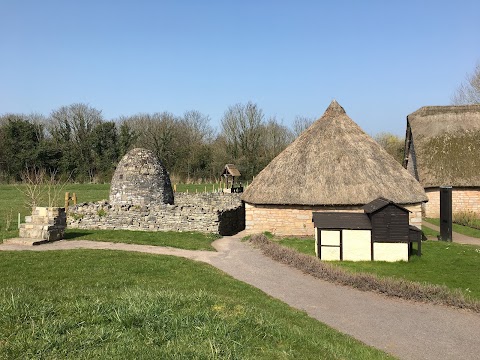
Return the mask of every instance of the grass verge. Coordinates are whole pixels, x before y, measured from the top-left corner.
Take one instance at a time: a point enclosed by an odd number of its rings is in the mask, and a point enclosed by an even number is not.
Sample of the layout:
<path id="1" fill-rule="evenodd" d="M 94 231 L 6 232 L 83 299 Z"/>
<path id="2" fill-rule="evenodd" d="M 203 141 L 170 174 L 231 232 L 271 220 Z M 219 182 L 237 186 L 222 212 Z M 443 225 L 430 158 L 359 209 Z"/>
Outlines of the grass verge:
<path id="1" fill-rule="evenodd" d="M 180 258 L 113 251 L 72 250 L 59 252 L 0 252 L 0 358 L 49 358 L 82 359 L 98 358 L 187 359 L 312 359 L 320 357 L 331 359 L 385 359 L 389 356 L 336 331 L 254 288 L 234 279 L 207 265 Z"/>
<path id="2" fill-rule="evenodd" d="M 428 238 L 432 238 L 437 239 L 440 234 L 438 231 L 428 228 L 430 227 L 424 226 L 422 224 L 422 231 L 424 236 Z"/>
<path id="3" fill-rule="evenodd" d="M 428 302 L 472 310 L 480 313 L 480 301 L 464 293 L 457 288 L 450 288 L 445 285 L 435 284 L 427 282 L 421 283 L 412 281 L 402 277 L 396 278 L 389 276 L 377 276 L 378 270 L 373 268 L 381 262 L 367 262 L 372 265 L 370 273 L 341 268 L 346 262 L 331 263 L 323 262 L 313 256 L 300 253 L 296 250 L 288 248 L 268 239 L 264 234 L 251 236 L 249 241 L 261 249 L 263 253 L 273 259 L 294 267 L 312 276 L 336 283 L 353 287 L 363 291 L 374 291 L 392 297 L 423 302 Z M 475 265 L 473 267 L 477 275 L 473 275 L 473 284 L 478 288 L 478 261 L 480 257 L 480 253 L 476 247 L 467 247 L 473 253 Z M 428 267 L 431 271 L 441 273 L 438 268 L 439 261 L 434 261 L 434 266 L 430 263 Z M 462 244 L 458 247 L 455 251 L 463 248 Z M 402 274 L 408 273 L 403 269 Z M 358 263 L 349 263 L 353 266 Z M 410 263 L 397 263 L 408 265 Z M 424 249 L 426 254 L 428 249 Z M 444 246 L 446 244 L 438 243 Z M 389 263 L 380 263 L 386 265 Z"/>
<path id="4" fill-rule="evenodd" d="M 108 242 L 145 245 L 162 246 L 166 246 L 190 250 L 203 250 L 216 251 L 210 244 L 215 240 L 221 237 L 220 235 L 212 234 L 205 234 L 197 232 L 175 232 L 171 231 L 151 232 L 124 230 L 94 230 L 72 229 L 67 229 L 65 236 L 65 240 L 90 240 Z"/>
<path id="5" fill-rule="evenodd" d="M 480 230 L 465 226 L 453 223 L 452 228 L 453 232 L 455 232 L 468 236 L 478 238 L 480 238 Z M 424 220 L 430 223 L 435 225 L 440 226 L 440 219 L 436 218 L 425 218 Z"/>
<path id="6" fill-rule="evenodd" d="M 460 291 L 467 297 L 472 297 L 480 301 L 480 283 L 478 279 L 478 266 L 480 262 L 480 248 L 474 246 L 434 241 L 424 241 L 422 245 L 422 256 L 411 256 L 409 262 L 380 262 L 362 261 L 356 262 L 348 261 L 330 262 L 331 264 L 345 268 L 353 272 L 366 272 L 385 277 L 392 277 L 416 282 L 443 285 L 454 291 Z M 278 243 L 308 255 L 315 256 L 314 239 L 282 238 L 272 238 Z"/>

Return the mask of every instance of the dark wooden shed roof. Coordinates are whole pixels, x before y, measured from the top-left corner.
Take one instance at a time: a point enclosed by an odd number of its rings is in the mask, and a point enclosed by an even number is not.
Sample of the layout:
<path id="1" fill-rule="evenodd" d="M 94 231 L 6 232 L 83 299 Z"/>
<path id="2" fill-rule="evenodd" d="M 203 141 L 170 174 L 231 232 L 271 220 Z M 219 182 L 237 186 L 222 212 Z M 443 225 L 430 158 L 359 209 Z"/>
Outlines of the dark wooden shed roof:
<path id="1" fill-rule="evenodd" d="M 335 212 L 314 212 L 312 222 L 313 220 L 315 228 L 328 229 L 339 229 L 362 230 L 371 230 L 372 228 L 370 220 L 367 214 L 363 213 Z"/>
<path id="2" fill-rule="evenodd" d="M 367 204 L 362 207 L 366 214 L 371 214 L 385 207 L 390 204 L 395 206 L 398 208 L 407 212 L 411 212 L 409 210 L 399 205 L 388 199 L 381 197 L 380 197 L 376 199 Z"/>

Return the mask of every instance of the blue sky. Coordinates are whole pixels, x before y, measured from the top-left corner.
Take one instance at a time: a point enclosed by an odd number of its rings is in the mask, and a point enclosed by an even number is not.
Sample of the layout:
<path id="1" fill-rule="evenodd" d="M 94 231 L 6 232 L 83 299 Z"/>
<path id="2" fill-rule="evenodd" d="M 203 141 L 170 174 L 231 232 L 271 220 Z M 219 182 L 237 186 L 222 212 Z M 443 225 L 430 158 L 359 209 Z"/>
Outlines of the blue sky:
<path id="1" fill-rule="evenodd" d="M 297 115 L 318 118 L 334 98 L 343 106 L 351 118 L 370 134 L 386 131 L 404 136 L 406 115 L 425 105 L 448 105 L 455 90 L 480 60 L 480 1 L 248 1 L 88 1 L 48 1 L 0 0 L 0 113 L 40 113 L 46 115 L 61 106 L 81 102 L 101 110 L 106 119 L 143 112 L 149 113 L 167 111 L 180 115 L 189 110 L 197 110 L 211 117 L 211 126 L 218 128 L 221 117 L 230 105 L 252 101 L 260 106 L 267 117 L 274 116 L 288 126 Z"/>

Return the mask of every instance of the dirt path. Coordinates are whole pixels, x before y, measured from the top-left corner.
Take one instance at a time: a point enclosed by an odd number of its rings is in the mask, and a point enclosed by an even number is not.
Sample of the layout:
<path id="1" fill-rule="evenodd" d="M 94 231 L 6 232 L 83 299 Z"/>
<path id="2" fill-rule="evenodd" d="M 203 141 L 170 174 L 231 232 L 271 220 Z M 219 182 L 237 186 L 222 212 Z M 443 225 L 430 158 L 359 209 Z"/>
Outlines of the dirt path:
<path id="1" fill-rule="evenodd" d="M 453 237 L 452 241 L 456 243 L 480 246 L 480 238 L 476 238 L 467 236 L 456 232 L 452 232 L 452 237 Z M 422 225 L 427 227 L 433 230 L 440 232 L 440 227 L 438 226 L 425 221 L 424 222 L 423 220 Z M 479 357 L 480 359 L 480 354 Z"/>
<path id="2" fill-rule="evenodd" d="M 233 237 L 226 237 L 212 243 L 219 252 L 195 251 L 140 245 L 118 244 L 87 241 L 63 241 L 38 246 L 28 247 L 17 245 L 0 245 L 0 250 L 27 250 L 40 251 L 78 248 L 123 250 L 180 256 L 208 263 L 222 270 L 235 278 L 250 284 L 298 309 L 304 310 L 312 317 L 367 344 L 385 351 L 402 359 L 480 359 L 480 314 L 444 307 L 398 300 L 329 283 L 304 274 L 297 270 L 276 262 L 262 255 L 260 251 L 240 241 L 241 234 Z"/>

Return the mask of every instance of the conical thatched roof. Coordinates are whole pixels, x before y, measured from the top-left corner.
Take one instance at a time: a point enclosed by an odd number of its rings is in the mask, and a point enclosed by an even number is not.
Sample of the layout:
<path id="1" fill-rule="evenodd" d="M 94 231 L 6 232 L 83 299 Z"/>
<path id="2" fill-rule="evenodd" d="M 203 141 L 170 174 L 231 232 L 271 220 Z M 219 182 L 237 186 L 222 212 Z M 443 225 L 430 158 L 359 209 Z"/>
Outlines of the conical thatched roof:
<path id="1" fill-rule="evenodd" d="M 400 164 L 348 117 L 344 110 L 337 102 L 333 101 L 320 119 L 315 122 L 258 174 L 242 196 L 243 200 L 248 203 L 259 204 L 300 205 L 363 205 L 379 197 L 384 197 L 400 204 L 407 204 L 428 201 L 423 188 Z"/>
<path id="2" fill-rule="evenodd" d="M 464 105 L 462 106 L 425 106 L 407 116 L 407 131 L 406 152 L 408 156 L 408 167 L 424 187 L 436 187 L 445 185 L 458 186 L 480 186 L 480 105 Z"/>

